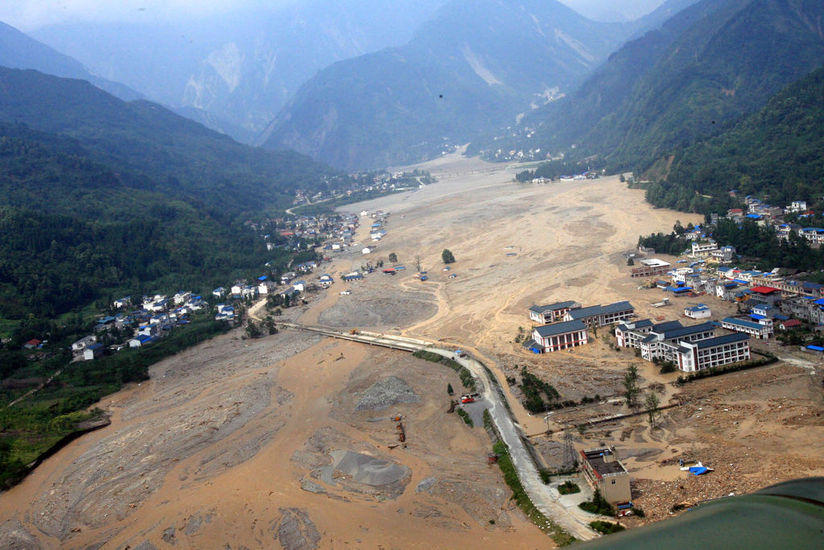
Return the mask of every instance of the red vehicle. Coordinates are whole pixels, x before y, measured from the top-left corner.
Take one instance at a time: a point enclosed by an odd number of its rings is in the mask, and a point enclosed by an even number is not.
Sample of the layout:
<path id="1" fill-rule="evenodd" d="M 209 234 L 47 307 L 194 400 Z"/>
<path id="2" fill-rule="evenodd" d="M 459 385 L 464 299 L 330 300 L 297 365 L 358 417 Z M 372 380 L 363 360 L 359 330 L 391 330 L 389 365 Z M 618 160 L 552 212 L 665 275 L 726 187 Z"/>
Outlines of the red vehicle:
<path id="1" fill-rule="evenodd" d="M 461 398 L 461 403 L 471 403 L 475 402 L 475 397 L 472 395 L 462 395 Z"/>

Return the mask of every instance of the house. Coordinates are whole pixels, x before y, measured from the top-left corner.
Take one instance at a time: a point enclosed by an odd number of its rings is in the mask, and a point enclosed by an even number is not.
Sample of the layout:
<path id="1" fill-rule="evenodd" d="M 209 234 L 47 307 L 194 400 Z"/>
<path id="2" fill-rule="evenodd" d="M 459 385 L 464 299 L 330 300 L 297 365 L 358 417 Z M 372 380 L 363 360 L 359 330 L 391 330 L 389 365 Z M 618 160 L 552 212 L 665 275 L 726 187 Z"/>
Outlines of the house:
<path id="1" fill-rule="evenodd" d="M 288 272 L 283 274 L 282 274 L 280 278 L 280 283 L 283 285 L 287 284 L 296 278 L 297 274 L 293 272 Z"/>
<path id="2" fill-rule="evenodd" d="M 103 344 L 96 343 L 88 346 L 82 351 L 83 360 L 93 360 L 102 356 L 103 354 Z"/>
<path id="3" fill-rule="evenodd" d="M 777 288 L 766 286 L 756 286 L 749 289 L 751 294 L 757 296 L 759 301 L 772 305 L 781 299 L 781 291 Z"/>
<path id="4" fill-rule="evenodd" d="M 97 343 L 97 337 L 94 335 L 89 335 L 75 342 L 71 345 L 71 349 L 74 354 L 78 354 L 88 347 Z"/>
<path id="5" fill-rule="evenodd" d="M 698 304 L 694 306 L 689 306 L 685 308 L 684 313 L 685 316 L 694 319 L 702 319 L 711 317 L 711 309 L 704 304 Z"/>
<path id="6" fill-rule="evenodd" d="M 302 280 L 300 281 L 296 281 L 293 285 L 293 289 L 298 292 L 305 292 L 306 288 L 306 282 Z"/>
<path id="7" fill-rule="evenodd" d="M 716 250 L 710 251 L 710 256 L 716 260 L 722 263 L 726 263 L 731 262 L 735 255 L 736 251 L 735 247 L 731 246 L 724 246 Z"/>
<path id="8" fill-rule="evenodd" d="M 722 320 L 722 327 L 729 330 L 750 335 L 760 339 L 768 339 L 773 333 L 772 320 L 766 319 L 756 322 L 754 321 L 729 317 Z M 761 321 L 769 321 L 769 323 L 762 323 Z"/>
<path id="9" fill-rule="evenodd" d="M 276 286 L 273 282 L 268 280 L 265 280 L 260 282 L 257 288 L 259 295 L 263 296 L 268 294 L 276 288 Z"/>
<path id="10" fill-rule="evenodd" d="M 692 249 L 691 254 L 692 257 L 702 256 L 707 255 L 714 251 L 719 250 L 716 242 L 712 240 L 707 240 L 702 242 L 693 242 L 691 246 Z"/>
<path id="11" fill-rule="evenodd" d="M 128 296 L 113 301 L 113 308 L 116 309 L 121 309 L 127 307 L 131 304 L 131 300 Z"/>
<path id="12" fill-rule="evenodd" d="M 693 342 L 681 342 L 678 347 L 675 363 L 678 369 L 685 372 L 694 372 L 706 369 L 749 360 L 751 356 L 750 353 L 749 338 L 748 334 L 734 333 Z"/>
<path id="13" fill-rule="evenodd" d="M 594 490 L 598 490 L 604 499 L 612 505 L 624 504 L 631 502 L 631 491 L 629 474 L 623 465 L 616 457 L 614 448 L 605 447 L 596 449 L 581 451 L 583 472 L 587 481 Z"/>
<path id="14" fill-rule="evenodd" d="M 236 284 L 231 287 L 231 296 L 236 298 L 240 298 L 243 290 L 243 286 L 239 284 Z"/>
<path id="15" fill-rule="evenodd" d="M 806 201 L 794 201 L 784 210 L 788 213 L 796 213 L 803 212 L 807 210 L 807 205 Z"/>
<path id="16" fill-rule="evenodd" d="M 215 297 L 220 298 L 224 297 L 226 293 L 226 291 L 224 287 L 218 287 L 212 291 L 212 295 Z"/>
<path id="17" fill-rule="evenodd" d="M 139 335 L 132 339 L 128 341 L 129 347 L 134 348 L 140 347 L 148 344 L 153 341 L 153 337 L 148 335 Z"/>
<path id="18" fill-rule="evenodd" d="M 331 286 L 334 282 L 332 277 L 328 274 L 323 274 L 319 279 L 320 286 L 323 288 L 327 288 Z"/>
<path id="19" fill-rule="evenodd" d="M 370 254 L 372 251 L 372 249 L 368 247 L 364 247 L 362 250 L 362 254 L 365 255 Z"/>
<path id="20" fill-rule="evenodd" d="M 587 327 L 585 323 L 579 320 L 573 320 L 564 322 L 540 326 L 533 329 L 532 336 L 532 341 L 526 342 L 525 347 L 537 353 L 551 352 L 580 346 L 588 343 L 587 331 Z"/>
<path id="21" fill-rule="evenodd" d="M 639 260 L 640 266 L 636 267 L 631 270 L 631 278 L 650 277 L 667 273 L 671 269 L 671 264 L 662 260 L 653 258 Z"/>
<path id="22" fill-rule="evenodd" d="M 599 327 L 609 325 L 616 322 L 631 318 L 634 314 L 634 308 L 628 301 L 623 301 L 603 306 L 599 305 L 582 308 L 577 308 L 569 310 L 564 316 L 564 321 L 571 321 L 580 320 L 591 327 Z"/>
<path id="23" fill-rule="evenodd" d="M 26 349 L 30 349 L 28 350 L 39 348 L 42 346 L 42 341 L 38 339 L 32 339 L 28 341 L 22 346 Z"/>
<path id="24" fill-rule="evenodd" d="M 534 305 L 529 308 L 529 315 L 530 319 L 538 323 L 547 324 L 559 321 L 563 318 L 566 313 L 572 309 L 576 309 L 581 307 L 580 303 L 573 301 L 565 301 L 542 306 L 538 305 Z"/>
<path id="25" fill-rule="evenodd" d="M 778 324 L 778 328 L 783 331 L 791 330 L 797 328 L 801 327 L 802 323 L 796 319 L 790 319 L 782 321 Z"/>
<path id="26" fill-rule="evenodd" d="M 180 291 L 173 296 L 173 301 L 175 305 L 181 305 L 188 301 L 192 295 L 192 293 L 188 291 Z"/>
<path id="27" fill-rule="evenodd" d="M 359 280 L 363 279 L 363 275 L 359 272 L 355 271 L 341 276 L 342 280 L 346 282 L 355 280 Z"/>

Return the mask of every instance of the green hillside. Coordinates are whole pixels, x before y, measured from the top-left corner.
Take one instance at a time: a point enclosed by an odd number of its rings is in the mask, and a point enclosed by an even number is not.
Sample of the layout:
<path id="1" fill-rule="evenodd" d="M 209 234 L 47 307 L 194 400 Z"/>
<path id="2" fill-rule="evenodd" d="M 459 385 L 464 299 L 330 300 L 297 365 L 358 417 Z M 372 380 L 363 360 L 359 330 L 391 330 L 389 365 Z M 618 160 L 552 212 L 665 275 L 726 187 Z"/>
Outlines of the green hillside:
<path id="1" fill-rule="evenodd" d="M 33 72 L 0 68 L 0 209 L 0 227 L 5 238 L 0 242 L 0 318 L 19 319 L 30 313 L 46 319 L 83 308 L 91 302 L 122 291 L 224 283 L 228 277 L 260 268 L 272 255 L 242 222 L 289 205 L 295 189 L 319 190 L 347 181 L 342 176 L 296 153 L 266 151 L 244 146 L 148 102 L 125 103 L 82 81 L 62 79 Z"/>
<path id="2" fill-rule="evenodd" d="M 725 210 L 734 203 L 728 192 L 735 189 L 738 196 L 751 195 L 763 196 L 769 203 L 782 205 L 794 200 L 819 201 L 824 193 L 824 106 L 824 69 L 818 69 L 802 80 L 789 86 L 771 98 L 765 107 L 717 137 L 699 143 L 677 154 L 667 178 L 650 186 L 647 196 L 653 204 L 691 211 Z"/>

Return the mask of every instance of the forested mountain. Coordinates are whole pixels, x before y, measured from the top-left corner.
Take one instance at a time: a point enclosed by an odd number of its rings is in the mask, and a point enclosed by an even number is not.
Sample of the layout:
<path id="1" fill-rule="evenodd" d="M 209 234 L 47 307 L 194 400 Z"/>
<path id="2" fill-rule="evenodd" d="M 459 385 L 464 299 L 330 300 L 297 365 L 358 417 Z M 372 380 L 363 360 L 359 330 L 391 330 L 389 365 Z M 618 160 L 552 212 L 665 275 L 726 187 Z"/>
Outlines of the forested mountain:
<path id="1" fill-rule="evenodd" d="M 593 22 L 554 0 L 452 0 L 430 21 L 423 25 L 408 44 L 332 65 L 305 84 L 273 122 L 265 145 L 274 148 L 292 148 L 341 167 L 372 167 L 418 160 L 439 152 L 444 144 L 463 144 L 480 132 L 510 121 L 533 105 L 540 105 L 549 97 L 570 90 L 630 32 L 629 26 Z"/>
<path id="2" fill-rule="evenodd" d="M 331 63 L 406 42 L 420 23 L 429 17 L 446 0 L 302 0 L 283 7 L 283 3 L 256 2 L 217 10 L 209 15 L 197 10 L 173 23 L 156 17 L 151 8 L 142 13 L 142 19 L 129 23 L 94 22 L 70 23 L 42 28 L 32 33 L 40 40 L 80 60 L 98 74 L 127 84 L 150 98 L 237 138 L 248 139 L 259 134 L 302 83 Z"/>
<path id="3" fill-rule="evenodd" d="M 824 61 L 824 3 L 816 0 L 704 0 L 678 14 L 662 28 L 624 46 L 587 82 L 571 97 L 565 108 L 546 111 L 546 121 L 525 121 L 537 127 L 534 138 L 517 141 L 519 147 L 543 147 L 554 151 L 576 144 L 572 157 L 600 156 L 611 168 L 643 170 L 680 148 L 727 129 L 742 117 L 762 107 L 771 95 L 815 69 Z"/>
<path id="4" fill-rule="evenodd" d="M 30 311 L 46 318 L 83 307 L 90 301 L 124 289 L 157 288 L 162 285 L 225 281 L 230 274 L 262 266 L 266 253 L 264 243 L 241 225 L 246 216 L 287 205 L 298 186 L 308 190 L 325 188 L 343 180 L 342 176 L 304 157 L 290 152 L 276 153 L 245 146 L 146 101 L 124 102 L 83 81 L 63 79 L 35 72 L 0 68 L 0 209 L 0 316 L 13 318 Z"/>
<path id="5" fill-rule="evenodd" d="M 107 91 L 125 100 L 131 100 L 140 98 L 140 94 L 124 85 L 109 81 L 91 74 L 80 62 L 57 51 L 35 40 L 18 30 L 0 21 L 0 66 L 21 69 L 31 69 L 56 76 L 86 80 Z"/>
<path id="6" fill-rule="evenodd" d="M 824 71 L 819 68 L 807 77 L 776 94 L 765 107 L 720 135 L 694 145 L 676 154 L 667 178 L 650 186 L 647 195 L 653 204 L 691 211 L 724 211 L 734 203 L 729 191 L 735 190 L 738 197 L 750 194 L 762 196 L 772 204 L 785 205 L 794 200 L 819 201 L 824 193 Z"/>

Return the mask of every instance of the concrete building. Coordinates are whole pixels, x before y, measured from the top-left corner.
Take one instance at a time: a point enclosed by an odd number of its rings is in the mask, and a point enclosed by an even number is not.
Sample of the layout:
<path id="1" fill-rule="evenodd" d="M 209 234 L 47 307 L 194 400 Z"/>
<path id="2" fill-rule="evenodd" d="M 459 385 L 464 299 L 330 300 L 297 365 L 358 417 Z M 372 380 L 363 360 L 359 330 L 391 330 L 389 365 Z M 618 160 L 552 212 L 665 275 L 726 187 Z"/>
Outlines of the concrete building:
<path id="1" fill-rule="evenodd" d="M 642 265 L 631 269 L 631 277 L 635 278 L 644 277 L 648 277 L 665 274 L 670 270 L 671 264 L 662 260 L 654 258 L 647 259 L 642 259 L 638 262 Z"/>
<path id="2" fill-rule="evenodd" d="M 773 335 L 772 320 L 768 319 L 763 319 L 770 322 L 764 323 L 741 319 L 729 317 L 722 320 L 722 327 L 729 330 L 750 335 L 760 339 L 766 339 Z"/>
<path id="3" fill-rule="evenodd" d="M 605 448 L 581 451 L 583 472 L 587 481 L 593 488 L 598 490 L 606 501 L 613 505 L 631 502 L 631 492 L 629 475 L 623 464 L 616 458 L 614 448 Z"/>
<path id="4" fill-rule="evenodd" d="M 625 347 L 638 348 L 642 339 L 654 328 L 652 321 L 648 319 L 631 322 L 618 324 L 615 329 L 616 340 L 619 347 Z"/>
<path id="5" fill-rule="evenodd" d="M 527 343 L 526 347 L 540 353 L 557 351 L 577 347 L 588 343 L 587 326 L 580 320 L 571 321 L 539 326 L 534 329 L 532 335 L 532 341 Z"/>
<path id="6" fill-rule="evenodd" d="M 694 319 L 703 319 L 711 317 L 711 309 L 707 305 L 703 304 L 698 304 L 694 306 L 689 306 L 684 309 L 684 316 Z"/>
<path id="7" fill-rule="evenodd" d="M 689 326 L 682 326 L 680 322 L 674 321 L 667 323 L 662 323 L 661 327 L 653 330 L 641 340 L 639 347 L 642 356 L 645 360 L 652 361 L 656 359 L 675 362 L 678 344 L 685 342 L 692 342 L 715 337 L 715 324 L 710 322 Z"/>
<path id="8" fill-rule="evenodd" d="M 581 308 L 581 304 L 574 301 L 566 301 L 547 305 L 534 305 L 529 308 L 529 315 L 531 320 L 538 323 L 547 324 L 562 320 L 565 314 L 572 309 Z"/>
<path id="9" fill-rule="evenodd" d="M 693 242 L 691 246 L 692 247 L 691 256 L 694 257 L 704 256 L 708 255 L 712 252 L 718 250 L 717 243 L 711 240 L 700 242 Z"/>
<path id="10" fill-rule="evenodd" d="M 751 358 L 748 334 L 735 333 L 693 342 L 683 342 L 678 345 L 676 364 L 679 370 L 686 372 L 693 372 L 748 360 Z"/>
<path id="11" fill-rule="evenodd" d="M 599 305 L 582 308 L 572 309 L 567 312 L 564 317 L 564 321 L 574 321 L 578 320 L 583 322 L 590 327 L 599 327 L 608 325 L 631 318 L 634 314 L 634 308 L 628 301 L 623 301 L 603 306 Z"/>
<path id="12" fill-rule="evenodd" d="M 757 297 L 757 301 L 773 305 L 781 299 L 781 291 L 776 288 L 768 286 L 755 286 L 749 289 L 749 291 L 753 296 Z"/>
<path id="13" fill-rule="evenodd" d="M 710 252 L 710 256 L 716 260 L 722 263 L 726 263 L 731 262 L 736 252 L 735 247 L 731 246 L 724 246 L 716 250 Z"/>

